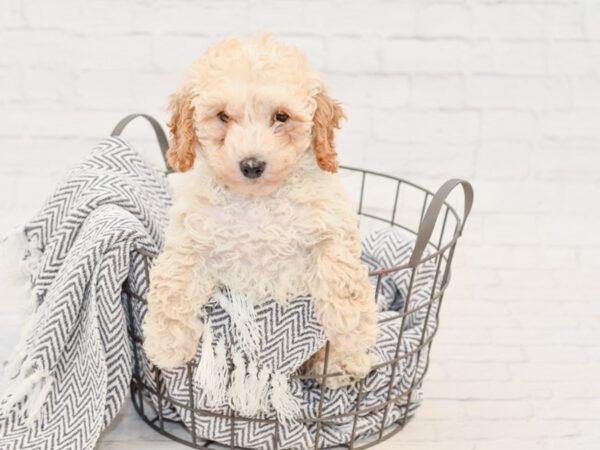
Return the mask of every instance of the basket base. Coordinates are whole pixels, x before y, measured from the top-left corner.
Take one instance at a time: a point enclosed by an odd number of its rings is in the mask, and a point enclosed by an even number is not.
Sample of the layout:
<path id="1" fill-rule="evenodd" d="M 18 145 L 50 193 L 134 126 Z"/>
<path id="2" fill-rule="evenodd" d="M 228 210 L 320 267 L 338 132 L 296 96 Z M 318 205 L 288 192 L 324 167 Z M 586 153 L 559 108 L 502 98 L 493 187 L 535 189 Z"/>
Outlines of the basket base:
<path id="1" fill-rule="evenodd" d="M 247 450 L 257 450 L 250 448 L 226 445 L 221 443 L 200 437 L 194 437 L 188 428 L 180 421 L 175 421 L 163 418 L 161 420 L 149 403 L 144 401 L 139 388 L 135 382 L 131 382 L 131 398 L 134 408 L 138 415 L 147 425 L 160 434 L 172 440 L 190 448 L 199 449 L 211 448 L 216 449 Z M 390 438 L 403 429 L 405 425 L 409 422 L 412 416 L 403 421 L 401 420 L 385 428 L 380 437 L 379 433 L 374 433 L 374 435 L 351 444 L 333 447 L 319 447 L 319 449 L 330 448 L 334 449 L 339 448 L 346 448 L 354 450 L 363 450 L 369 448 Z M 151 419 L 146 413 L 148 406 L 156 415 Z"/>

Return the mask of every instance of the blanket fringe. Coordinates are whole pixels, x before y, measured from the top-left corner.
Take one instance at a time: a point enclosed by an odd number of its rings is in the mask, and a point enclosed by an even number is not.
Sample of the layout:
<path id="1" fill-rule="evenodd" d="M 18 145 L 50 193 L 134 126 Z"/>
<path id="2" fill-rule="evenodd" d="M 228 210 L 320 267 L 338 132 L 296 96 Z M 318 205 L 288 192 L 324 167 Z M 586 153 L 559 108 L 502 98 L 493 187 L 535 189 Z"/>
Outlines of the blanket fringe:
<path id="1" fill-rule="evenodd" d="M 6 394 L 0 399 L 0 416 L 4 416 L 10 413 L 14 406 L 19 403 L 23 404 L 23 409 L 19 411 L 19 415 L 27 415 L 27 422 L 33 422 L 40 412 L 55 379 L 46 371 L 36 370 L 25 377 L 8 385 L 6 390 Z"/>
<path id="2" fill-rule="evenodd" d="M 298 417 L 300 410 L 299 402 L 292 394 L 289 388 L 288 377 L 281 373 L 274 373 L 269 367 L 264 367 L 259 370 L 256 361 L 250 361 L 247 365 L 242 354 L 238 352 L 233 355 L 234 366 L 229 393 L 229 405 L 235 410 L 246 416 L 254 416 L 262 412 L 269 412 L 271 406 L 281 422 L 288 422 Z"/>
<path id="3" fill-rule="evenodd" d="M 247 366 L 247 373 L 244 382 L 245 386 L 244 387 L 246 394 L 246 408 L 253 415 L 257 414 L 261 407 L 261 399 L 259 396 L 259 388 L 258 369 L 256 361 L 252 360 Z"/>
<path id="4" fill-rule="evenodd" d="M 25 377 L 24 373 L 31 369 L 31 365 L 27 363 L 28 359 L 27 344 L 28 340 L 33 333 L 37 319 L 34 311 L 32 311 L 24 322 L 18 339 L 16 348 L 6 362 L 2 370 L 3 373 L 2 382 L 3 387 L 11 383 L 16 379 Z"/>
<path id="5" fill-rule="evenodd" d="M 21 342 L 18 345 L 18 347 L 11 356 L 5 363 L 3 370 L 3 385 L 7 385 L 12 380 L 18 377 L 24 367 L 27 356 L 23 348 L 24 347 Z"/>
<path id="6" fill-rule="evenodd" d="M 28 246 L 28 242 L 22 228 L 14 228 L 5 236 L 0 239 L 0 268 L 3 274 L 10 273 L 16 277 L 25 273 L 21 269 L 21 261 Z M 19 273 L 16 273 L 15 268 L 19 269 Z"/>
<path id="7" fill-rule="evenodd" d="M 256 315 L 254 307 L 245 296 L 240 294 L 231 292 L 230 295 L 220 293 L 218 297 L 218 302 L 230 317 L 233 324 L 233 331 L 241 348 L 246 355 L 253 356 L 257 356 L 260 344 L 260 334 L 256 322 Z"/>
<path id="8" fill-rule="evenodd" d="M 24 378 L 24 373 L 32 368 L 26 364 L 27 358 L 27 343 L 34 331 L 37 320 L 35 313 L 37 306 L 36 298 L 31 287 L 30 279 L 34 274 L 33 270 L 38 267 L 41 253 L 39 240 L 34 238 L 28 242 L 22 229 L 16 229 L 0 242 L 0 261 L 11 269 L 2 273 L 9 273 L 9 279 L 16 287 L 20 287 L 22 296 L 18 301 L 27 306 L 23 310 L 24 320 L 16 347 L 5 363 L 2 372 L 2 383 L 4 387 L 14 382 L 16 378 Z M 16 266 L 18 270 L 14 271 Z"/>
<path id="9" fill-rule="evenodd" d="M 259 411 L 265 413 L 269 412 L 269 403 L 268 394 L 270 386 L 270 380 L 272 373 L 269 367 L 266 366 L 261 368 L 258 374 L 258 382 L 256 388 L 257 398 L 260 399 Z"/>
<path id="10" fill-rule="evenodd" d="M 39 271 L 41 263 L 41 259 L 43 255 L 42 245 L 40 239 L 36 236 L 31 236 L 27 243 L 26 250 L 26 257 L 21 259 L 20 267 L 21 271 L 31 278 L 36 275 Z"/>
<path id="11" fill-rule="evenodd" d="M 215 363 L 216 377 L 217 381 L 213 400 L 215 404 L 221 405 L 225 403 L 227 388 L 227 376 L 228 372 L 227 351 L 224 338 L 220 338 L 217 344 L 215 351 Z"/>
<path id="12" fill-rule="evenodd" d="M 238 347 L 234 350 L 226 348 L 225 338 L 221 336 L 215 347 L 214 342 L 215 338 L 210 317 L 206 318 L 200 358 L 194 377 L 196 385 L 202 388 L 204 398 L 208 407 L 219 408 L 226 404 L 244 416 L 255 416 L 261 412 L 266 413 L 274 410 L 281 421 L 289 421 L 294 419 L 300 414 L 300 404 L 290 391 L 287 374 L 276 373 L 268 366 L 259 367 L 257 360 L 260 347 L 260 332 L 258 328 L 254 306 L 242 295 L 234 293 L 227 295 L 221 292 L 216 299 L 230 317 L 233 326 L 231 331 L 235 338 L 235 342 Z M 232 371 L 227 360 L 231 360 L 233 367 Z"/>
<path id="13" fill-rule="evenodd" d="M 33 237 L 28 241 L 23 228 L 15 228 L 8 233 L 4 238 L 0 239 L 0 275 L 7 284 L 19 292 L 21 298 L 33 301 L 22 302 L 27 305 L 26 313 L 31 313 L 37 305 L 36 297 L 33 294 L 31 283 L 32 278 L 36 275 L 39 268 L 42 254 L 40 241 L 37 237 Z"/>
<path id="14" fill-rule="evenodd" d="M 214 374 L 215 357 L 213 347 L 213 338 L 209 319 L 205 324 L 202 336 L 201 356 L 195 371 L 194 378 L 195 383 L 205 389 L 213 389 L 216 380 Z"/>
<path id="15" fill-rule="evenodd" d="M 24 312 L 27 318 L 23 324 L 17 346 L 12 354 L 3 367 L 2 381 L 3 391 L 0 397 L 0 416 L 9 415 L 17 404 L 22 404 L 23 408 L 18 411 L 19 416 L 27 415 L 26 424 L 32 423 L 38 416 L 52 386 L 54 379 L 48 372 L 34 369 L 28 358 L 27 343 L 34 331 L 37 320 L 35 312 L 37 308 L 37 299 L 31 286 L 31 280 L 38 272 L 42 255 L 42 247 L 39 238 L 33 236 L 28 240 L 22 228 L 17 228 L 10 232 L 0 243 L 0 267 L 7 280 L 14 286 L 22 289 L 23 303 L 28 306 Z"/>
<path id="16" fill-rule="evenodd" d="M 30 426 L 36 419 L 42 415 L 43 411 L 43 407 L 51 389 L 54 382 L 54 377 L 48 375 L 39 385 L 37 392 L 32 396 L 31 403 L 26 409 L 27 413 L 26 426 Z"/>
<path id="17" fill-rule="evenodd" d="M 280 421 L 286 423 L 296 418 L 300 413 L 300 405 L 297 399 L 290 393 L 289 384 L 287 378 L 284 374 L 278 373 L 274 373 L 271 382 L 271 403 Z"/>
<path id="18" fill-rule="evenodd" d="M 202 338 L 202 344 L 201 357 L 195 372 L 194 380 L 197 385 L 202 388 L 208 407 L 217 407 L 223 404 L 225 400 L 227 373 L 227 360 L 225 344 L 221 338 L 214 349 L 213 344 L 214 338 L 210 322 L 211 321 L 207 321 Z"/>
<path id="19" fill-rule="evenodd" d="M 247 373 L 246 366 L 243 355 L 239 352 L 235 352 L 233 355 L 233 361 L 234 369 L 231 375 L 231 385 L 229 389 L 228 401 L 231 408 L 239 412 L 243 415 L 250 415 L 254 413 L 249 407 L 249 398 L 253 393 L 248 392 L 246 384 L 246 375 Z"/>

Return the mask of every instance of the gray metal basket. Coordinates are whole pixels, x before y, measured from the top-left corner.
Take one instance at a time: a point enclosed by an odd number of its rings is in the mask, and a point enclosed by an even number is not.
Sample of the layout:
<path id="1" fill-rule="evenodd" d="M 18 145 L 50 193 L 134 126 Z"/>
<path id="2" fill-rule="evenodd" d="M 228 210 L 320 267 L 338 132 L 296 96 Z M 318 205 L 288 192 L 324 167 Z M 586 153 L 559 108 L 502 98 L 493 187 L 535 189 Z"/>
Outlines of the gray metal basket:
<path id="1" fill-rule="evenodd" d="M 352 432 L 349 440 L 343 446 L 352 449 L 366 449 L 394 435 L 404 427 L 415 402 L 414 394 L 421 386 L 428 367 L 431 345 L 437 330 L 441 302 L 450 281 L 451 266 L 457 242 L 461 235 L 472 206 L 473 198 L 473 187 L 465 180 L 453 179 L 445 182 L 435 193 L 398 177 L 352 167 L 341 167 L 341 176 L 346 176 L 351 186 L 353 178 L 357 212 L 361 219 L 361 227 L 376 226 L 397 227 L 415 236 L 414 249 L 408 263 L 394 267 L 387 267 L 370 273 L 376 287 L 374 296 L 379 297 L 382 282 L 392 273 L 405 270 L 410 271 L 408 294 L 401 311 L 385 320 L 399 320 L 400 331 L 394 358 L 376 365 L 373 369 L 391 366 L 391 375 L 385 399 L 378 404 L 367 407 L 361 406 L 363 382 L 359 382 L 358 402 L 351 410 L 332 415 L 324 415 L 322 410 L 325 388 L 321 390 L 318 413 L 316 417 L 304 417 L 299 420 L 317 425 L 313 449 L 324 448 L 320 439 L 321 424 L 343 418 L 352 420 Z M 235 413 L 221 414 L 197 408 L 194 404 L 193 377 L 194 367 L 188 363 L 187 374 L 189 397 L 185 404 L 168 396 L 161 387 L 161 370 L 154 368 L 153 386 L 146 382 L 141 366 L 143 347 L 139 327 L 140 319 L 135 317 L 135 312 L 146 300 L 125 286 L 125 299 L 129 308 L 129 329 L 134 351 L 134 372 L 131 383 L 132 401 L 140 417 L 153 429 L 175 441 L 193 448 L 222 447 L 233 449 L 240 448 L 236 439 L 236 424 L 246 421 L 258 421 L 273 424 L 272 448 L 279 449 L 280 422 L 276 419 L 262 419 L 240 416 Z M 197 435 L 195 425 L 188 431 L 182 423 L 163 416 L 162 408 L 165 401 L 190 413 L 193 426 L 199 416 L 219 417 L 230 425 L 229 443 L 215 442 Z M 415 369 L 409 388 L 396 395 L 392 395 L 394 374 L 402 360 L 415 355 L 418 362 L 423 354 L 427 363 L 420 377 Z M 416 273 L 424 263 L 435 264 L 435 273 L 429 301 L 422 303 L 416 308 L 411 308 L 411 298 Z M 400 354 L 400 350 L 407 317 L 422 308 L 426 309 L 420 343 L 412 352 Z M 356 441 L 356 423 L 359 416 L 378 410 L 383 410 L 381 423 L 368 440 Z M 113 135 L 119 135 L 130 121 L 139 116 L 149 120 L 154 129 L 164 158 L 168 143 L 162 128 L 152 117 L 135 114 L 124 118 L 113 131 Z M 462 215 L 458 214 L 447 199 L 456 186 L 461 186 L 464 194 Z M 404 414 L 390 426 L 384 427 L 391 405 L 401 405 Z M 325 356 L 324 373 L 316 378 L 321 383 L 327 378 L 341 376 L 327 371 L 329 348 L 327 343 Z M 425 331 L 430 320 L 435 320 L 435 330 L 427 336 Z M 151 257 L 144 254 L 147 281 Z M 295 375 L 302 378 L 311 377 L 307 375 Z"/>

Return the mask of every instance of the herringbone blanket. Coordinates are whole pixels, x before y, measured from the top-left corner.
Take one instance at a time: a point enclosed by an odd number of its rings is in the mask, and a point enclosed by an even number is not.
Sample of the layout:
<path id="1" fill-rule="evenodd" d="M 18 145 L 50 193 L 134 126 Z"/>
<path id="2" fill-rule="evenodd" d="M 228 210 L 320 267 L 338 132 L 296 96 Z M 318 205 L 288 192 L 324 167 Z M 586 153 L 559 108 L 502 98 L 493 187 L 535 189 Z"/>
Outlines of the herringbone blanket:
<path id="1" fill-rule="evenodd" d="M 18 348 L 5 371 L 7 379 L 0 402 L 0 449 L 80 450 L 93 448 L 102 430 L 110 423 L 125 399 L 134 367 L 147 385 L 157 388 L 154 370 L 144 356 L 140 343 L 133 344 L 128 334 L 127 315 L 129 306 L 123 285 L 143 299 L 149 288 L 144 254 L 156 255 L 161 247 L 170 198 L 164 175 L 151 168 L 122 138 L 109 138 L 99 143 L 83 163 L 71 170 L 34 220 L 23 229 L 29 247 L 25 257 L 37 306 Z M 308 448 L 319 433 L 322 445 L 330 446 L 348 441 L 353 431 L 358 438 L 373 433 L 382 422 L 387 426 L 406 413 L 401 401 L 391 403 L 388 411 L 374 407 L 355 421 L 347 413 L 355 410 L 357 403 L 368 409 L 411 389 L 424 371 L 428 351 L 416 351 L 433 334 L 437 306 L 422 308 L 431 298 L 433 270 L 431 263 L 417 274 L 410 302 L 411 313 L 401 327 L 401 321 L 393 318 L 406 305 L 409 273 L 405 270 L 383 280 L 379 303 L 382 322 L 374 355 L 381 363 L 399 354 L 410 355 L 397 363 L 396 370 L 387 365 L 372 372 L 362 384 L 336 390 L 324 389 L 321 407 L 321 388 L 316 382 L 292 376 L 307 358 L 324 344 L 323 330 L 316 321 L 309 297 L 297 299 L 286 308 L 272 301 L 241 311 L 234 306 L 245 305 L 243 295 L 224 289 L 211 300 L 204 313 L 210 333 L 199 346 L 194 364 L 200 362 L 193 388 L 195 405 L 214 411 L 253 415 L 258 418 L 274 418 L 281 410 L 297 409 L 298 420 L 286 420 L 277 432 L 279 448 Z M 387 228 L 370 234 L 363 243 L 363 260 L 373 269 L 406 263 L 415 242 Z M 189 429 L 195 424 L 196 435 L 229 444 L 231 428 L 229 421 L 208 415 L 194 415 L 163 398 L 160 402 L 164 417 L 182 420 Z M 275 431 L 272 424 L 258 421 L 235 424 L 236 446 L 256 448 L 271 448 Z M 162 372 L 161 388 L 169 397 L 184 404 L 189 403 L 189 376 L 184 368 Z M 218 365 L 219 359 L 227 365 L 223 384 L 205 379 L 201 369 Z M 134 314 L 139 334 L 146 305 L 137 301 Z M 342 415 L 325 421 L 317 432 L 312 420 L 321 408 L 323 416 Z M 245 313 L 252 315 L 254 326 L 248 333 L 242 331 Z M 270 404 L 251 404 L 266 388 Z M 243 354 L 232 355 L 231 348 L 244 348 Z M 233 397 L 225 393 L 234 391 L 247 393 Z M 398 347 L 397 343 L 401 329 L 404 335 Z M 149 398 L 157 409 L 157 398 Z M 253 353 L 255 364 L 247 358 Z"/>
<path id="2" fill-rule="evenodd" d="M 30 248 L 25 257 L 37 306 L 23 335 L 21 344 L 6 367 L 0 411 L 0 450 L 81 450 L 93 448 L 99 435 L 119 410 L 127 394 L 132 371 L 132 353 L 122 299 L 122 286 L 130 273 L 142 268 L 142 260 L 136 252 L 141 249 L 153 255 L 160 248 L 169 200 L 165 177 L 145 163 L 122 138 L 109 138 L 99 143 L 83 163 L 71 170 L 35 218 L 23 228 Z"/>

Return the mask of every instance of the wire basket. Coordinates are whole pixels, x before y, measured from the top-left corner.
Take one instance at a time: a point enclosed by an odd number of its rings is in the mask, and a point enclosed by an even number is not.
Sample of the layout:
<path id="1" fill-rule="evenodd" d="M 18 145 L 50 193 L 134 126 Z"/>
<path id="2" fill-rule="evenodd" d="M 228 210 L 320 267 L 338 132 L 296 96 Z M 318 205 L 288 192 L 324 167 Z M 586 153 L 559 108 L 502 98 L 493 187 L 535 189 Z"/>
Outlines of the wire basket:
<path id="1" fill-rule="evenodd" d="M 401 270 L 410 273 L 406 299 L 400 311 L 384 320 L 397 320 L 400 328 L 394 357 L 376 365 L 372 369 L 390 368 L 392 373 L 385 397 L 380 403 L 366 407 L 361 405 L 363 382 L 358 383 L 358 402 L 348 411 L 336 414 L 323 414 L 324 387 L 320 392 L 318 414 L 314 417 L 301 417 L 298 421 L 315 424 L 316 430 L 313 449 L 325 448 L 320 437 L 321 426 L 343 418 L 352 422 L 351 438 L 341 446 L 357 450 L 370 447 L 394 435 L 406 425 L 416 404 L 415 393 L 420 389 L 429 364 L 431 345 L 438 328 L 441 303 L 450 280 L 452 262 L 457 242 L 461 235 L 473 202 L 473 190 L 468 182 L 456 179 L 448 180 L 435 193 L 398 177 L 352 167 L 341 167 L 340 172 L 354 201 L 361 223 L 361 232 L 378 227 L 394 227 L 414 236 L 414 248 L 407 263 L 393 267 L 386 267 L 370 273 L 375 287 L 375 301 L 386 278 Z M 146 363 L 140 326 L 141 320 L 136 313 L 145 307 L 145 300 L 139 288 L 134 289 L 126 284 L 124 288 L 124 300 L 128 309 L 129 333 L 133 343 L 134 371 L 131 382 L 131 397 L 137 413 L 153 429 L 175 441 L 193 448 L 242 448 L 236 437 L 236 428 L 240 423 L 261 421 L 273 425 L 271 449 L 281 448 L 279 440 L 280 423 L 276 418 L 266 419 L 241 416 L 232 411 L 226 415 L 198 408 L 194 403 L 193 364 L 188 364 L 186 370 L 189 395 L 185 403 L 169 397 L 162 388 L 162 373 L 157 367 L 152 369 L 152 383 L 148 382 L 148 374 L 143 371 L 142 364 Z M 411 296 L 414 289 L 415 275 L 424 264 L 435 265 L 435 272 L 429 300 L 411 309 Z M 196 421 L 203 416 L 221 418 L 229 427 L 229 442 L 215 442 L 196 433 Z M 422 325 L 420 343 L 409 353 L 399 353 L 404 335 L 406 319 L 419 309 L 427 310 Z M 408 387 L 398 394 L 393 394 L 394 374 L 400 362 L 416 355 L 417 362 L 425 358 L 425 366 L 420 375 L 416 369 Z M 382 419 L 369 438 L 357 439 L 356 426 L 359 417 L 374 411 L 383 411 Z M 188 430 L 181 421 L 164 414 L 162 406 L 166 403 L 174 405 L 190 414 L 192 426 Z M 327 378 L 338 377 L 342 374 L 328 372 L 329 342 L 325 348 L 324 372 L 321 376 L 295 375 L 300 378 L 315 378 L 321 385 Z M 462 216 L 449 202 L 450 193 L 460 185 L 464 193 Z M 164 155 L 168 144 L 163 131 L 154 119 L 141 115 L 151 122 Z M 388 413 L 393 405 L 400 405 L 403 413 L 394 423 L 386 426 Z M 147 289 L 151 255 L 139 255 L 145 260 L 141 291 Z M 127 116 L 115 129 L 113 135 L 119 135 L 127 123 L 139 115 Z M 425 332 L 429 323 L 434 323 L 433 332 Z"/>

